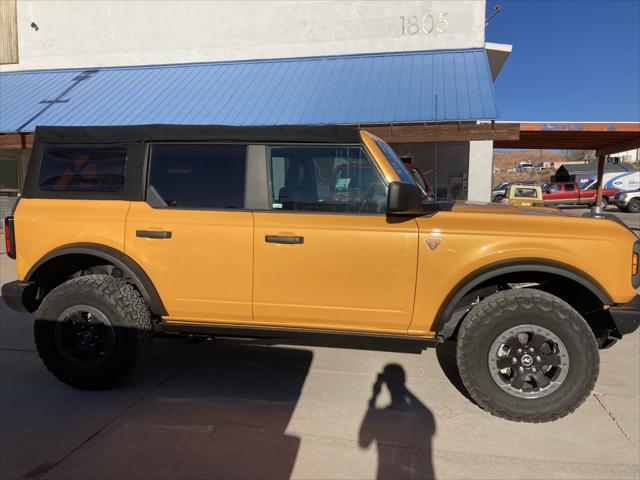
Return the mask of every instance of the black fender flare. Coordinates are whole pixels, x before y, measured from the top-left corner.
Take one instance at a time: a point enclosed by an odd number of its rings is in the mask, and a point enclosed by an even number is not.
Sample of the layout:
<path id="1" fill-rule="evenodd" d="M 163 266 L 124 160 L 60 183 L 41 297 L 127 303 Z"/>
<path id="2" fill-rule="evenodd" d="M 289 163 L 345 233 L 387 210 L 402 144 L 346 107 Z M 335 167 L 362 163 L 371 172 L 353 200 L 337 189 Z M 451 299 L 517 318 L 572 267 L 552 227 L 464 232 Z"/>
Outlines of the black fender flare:
<path id="1" fill-rule="evenodd" d="M 39 259 L 30 269 L 25 277 L 25 281 L 31 282 L 36 275 L 40 268 L 52 260 L 67 255 L 86 255 L 100 258 L 122 270 L 125 278 L 136 286 L 153 314 L 157 316 L 166 316 L 167 312 L 159 295 L 153 283 L 146 273 L 135 261 L 125 254 L 117 249 L 99 244 L 87 243 L 75 243 L 59 247 L 49 252 Z"/>
<path id="2" fill-rule="evenodd" d="M 467 311 L 454 311 L 461 299 L 479 285 L 494 278 L 507 274 L 522 272 L 539 272 L 551 274 L 571 280 L 581 285 L 591 292 L 603 305 L 611 305 L 615 303 L 600 284 L 587 274 L 576 268 L 559 262 L 534 259 L 518 259 L 494 263 L 474 271 L 458 283 L 447 297 L 439 309 L 433 329 L 440 336 L 446 339 L 452 337 L 459 323 Z"/>

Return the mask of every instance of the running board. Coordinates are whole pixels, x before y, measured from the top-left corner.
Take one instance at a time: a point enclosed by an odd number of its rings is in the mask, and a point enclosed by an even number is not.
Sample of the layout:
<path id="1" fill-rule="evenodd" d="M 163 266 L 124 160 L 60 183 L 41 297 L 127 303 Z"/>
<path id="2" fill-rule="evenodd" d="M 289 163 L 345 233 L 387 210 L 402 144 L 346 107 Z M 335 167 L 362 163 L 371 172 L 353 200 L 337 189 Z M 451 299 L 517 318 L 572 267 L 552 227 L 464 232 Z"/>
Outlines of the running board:
<path id="1" fill-rule="evenodd" d="M 155 325 L 157 332 L 172 335 L 202 335 L 206 336 L 245 339 L 263 345 L 291 345 L 357 349 L 405 353 L 420 353 L 428 347 L 435 347 L 439 342 L 437 338 L 416 337 L 401 335 L 376 334 L 361 332 L 290 328 L 256 326 L 194 323 L 161 321 Z"/>

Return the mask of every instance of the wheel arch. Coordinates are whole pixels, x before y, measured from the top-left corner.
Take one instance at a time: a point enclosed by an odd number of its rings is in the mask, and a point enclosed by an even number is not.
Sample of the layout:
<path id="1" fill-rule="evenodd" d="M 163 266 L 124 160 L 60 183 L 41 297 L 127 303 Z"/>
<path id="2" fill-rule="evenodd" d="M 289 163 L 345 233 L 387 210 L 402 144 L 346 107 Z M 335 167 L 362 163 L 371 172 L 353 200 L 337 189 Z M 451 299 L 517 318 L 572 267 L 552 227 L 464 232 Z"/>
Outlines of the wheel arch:
<path id="1" fill-rule="evenodd" d="M 439 310 L 432 330 L 445 339 L 453 337 L 460 323 L 469 309 L 469 304 L 464 301 L 471 294 L 482 290 L 483 286 L 490 287 L 499 284 L 498 280 L 519 279 L 525 282 L 528 277 L 535 281 L 540 279 L 549 280 L 563 281 L 565 286 L 572 285 L 589 296 L 588 300 L 604 305 L 610 305 L 615 303 L 603 287 L 594 279 L 583 271 L 560 262 L 535 259 L 518 259 L 491 264 L 477 270 L 468 275 L 458 283 L 444 301 Z"/>
<path id="2" fill-rule="evenodd" d="M 60 284 L 70 275 L 80 270 L 99 266 L 108 265 L 120 270 L 122 277 L 134 285 L 138 290 L 154 315 L 159 316 L 168 315 L 166 310 L 155 286 L 144 270 L 132 259 L 121 251 L 104 245 L 88 243 L 75 243 L 56 248 L 43 256 L 31 267 L 25 276 L 25 281 L 47 286 Z"/>

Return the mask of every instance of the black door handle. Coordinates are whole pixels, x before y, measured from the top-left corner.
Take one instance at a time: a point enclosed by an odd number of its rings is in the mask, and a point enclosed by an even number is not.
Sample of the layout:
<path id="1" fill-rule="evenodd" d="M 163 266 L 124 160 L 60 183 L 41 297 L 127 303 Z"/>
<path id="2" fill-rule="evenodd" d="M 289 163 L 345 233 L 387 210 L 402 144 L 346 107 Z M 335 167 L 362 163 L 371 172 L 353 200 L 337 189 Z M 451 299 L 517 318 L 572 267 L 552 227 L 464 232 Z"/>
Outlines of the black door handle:
<path id="1" fill-rule="evenodd" d="M 172 231 L 164 231 L 142 230 L 136 230 L 136 236 L 144 238 L 163 239 L 168 239 L 172 237 Z"/>
<path id="2" fill-rule="evenodd" d="M 304 241 L 304 237 L 300 236 L 285 236 L 269 235 L 265 235 L 265 242 L 269 243 L 292 244 L 302 244 Z"/>

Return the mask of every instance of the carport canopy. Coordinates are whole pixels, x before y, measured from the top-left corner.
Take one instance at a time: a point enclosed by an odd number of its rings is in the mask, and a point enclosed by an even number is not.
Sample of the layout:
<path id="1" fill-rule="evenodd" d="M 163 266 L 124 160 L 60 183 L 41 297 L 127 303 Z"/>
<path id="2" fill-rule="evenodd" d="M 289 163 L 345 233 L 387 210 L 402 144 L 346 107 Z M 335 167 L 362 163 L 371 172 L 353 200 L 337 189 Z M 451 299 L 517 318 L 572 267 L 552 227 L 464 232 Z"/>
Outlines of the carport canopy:
<path id="1" fill-rule="evenodd" d="M 635 149 L 640 148 L 640 122 L 514 122 L 520 125 L 520 134 L 518 139 L 498 140 L 494 141 L 494 148 L 525 149 L 593 150 L 595 150 L 598 157 L 598 188 L 597 205 L 602 199 L 602 183 L 606 156 Z M 507 125 L 513 122 L 501 122 L 501 125 Z"/>

